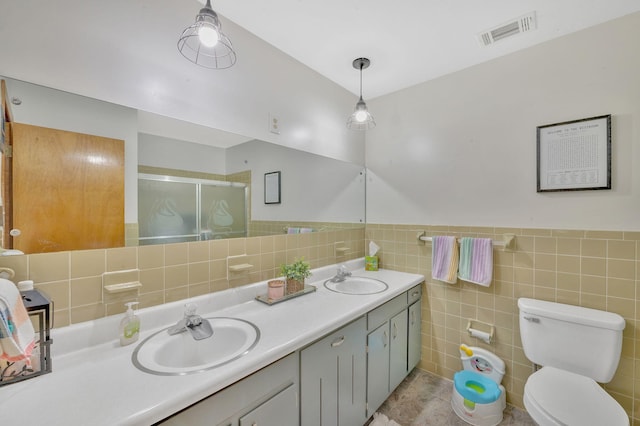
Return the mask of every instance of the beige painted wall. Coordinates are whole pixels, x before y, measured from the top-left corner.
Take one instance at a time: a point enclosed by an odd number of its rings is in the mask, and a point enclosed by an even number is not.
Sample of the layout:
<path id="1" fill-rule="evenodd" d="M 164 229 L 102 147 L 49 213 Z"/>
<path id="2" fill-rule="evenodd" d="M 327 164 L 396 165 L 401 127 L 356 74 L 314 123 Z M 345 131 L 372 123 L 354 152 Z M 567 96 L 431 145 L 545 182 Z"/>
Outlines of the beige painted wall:
<path id="1" fill-rule="evenodd" d="M 426 223 L 430 224 L 568 229 L 640 231 L 640 172 L 640 55 L 635 54 L 640 48 L 640 12 L 576 33 L 428 82 L 373 100 L 368 104 L 379 125 L 366 135 L 366 164 L 369 171 L 367 183 L 367 223 Z M 612 190 L 545 193 L 536 193 L 536 126 L 596 116 L 612 114 Z"/>

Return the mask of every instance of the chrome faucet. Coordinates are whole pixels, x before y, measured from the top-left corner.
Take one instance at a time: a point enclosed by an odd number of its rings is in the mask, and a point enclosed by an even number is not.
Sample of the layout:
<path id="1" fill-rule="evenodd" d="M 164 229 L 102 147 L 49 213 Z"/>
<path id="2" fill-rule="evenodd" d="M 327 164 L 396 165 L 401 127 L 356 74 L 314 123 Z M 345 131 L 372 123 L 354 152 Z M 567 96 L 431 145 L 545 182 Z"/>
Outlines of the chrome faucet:
<path id="1" fill-rule="evenodd" d="M 347 277 L 351 276 L 352 274 L 345 265 L 341 265 L 340 267 L 339 265 L 336 275 L 332 278 L 329 280 L 332 282 L 340 282 L 344 281 Z"/>
<path id="2" fill-rule="evenodd" d="M 189 331 L 194 340 L 202 340 L 208 338 L 213 334 L 213 330 L 208 320 L 203 318 L 199 315 L 196 314 L 197 305 L 190 303 L 185 305 L 185 310 L 184 317 L 167 330 L 170 336 L 181 333 L 185 331 Z"/>

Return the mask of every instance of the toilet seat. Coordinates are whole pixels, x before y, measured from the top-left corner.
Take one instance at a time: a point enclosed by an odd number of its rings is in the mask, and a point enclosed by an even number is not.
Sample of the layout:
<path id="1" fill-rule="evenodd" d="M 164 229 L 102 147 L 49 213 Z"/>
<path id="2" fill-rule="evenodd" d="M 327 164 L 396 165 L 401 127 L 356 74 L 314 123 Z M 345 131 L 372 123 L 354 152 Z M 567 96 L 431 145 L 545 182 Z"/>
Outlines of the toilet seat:
<path id="1" fill-rule="evenodd" d="M 629 418 L 623 408 L 591 378 L 551 367 L 545 367 L 530 376 L 525 385 L 524 394 L 524 403 L 525 407 L 533 419 L 542 425 L 588 425 L 629 426 Z"/>
<path id="2" fill-rule="evenodd" d="M 463 370 L 454 374 L 454 386 L 457 392 L 464 398 L 474 403 L 487 404 L 497 401 L 499 399 L 502 392 L 497 383 L 491 379 L 473 371 Z"/>

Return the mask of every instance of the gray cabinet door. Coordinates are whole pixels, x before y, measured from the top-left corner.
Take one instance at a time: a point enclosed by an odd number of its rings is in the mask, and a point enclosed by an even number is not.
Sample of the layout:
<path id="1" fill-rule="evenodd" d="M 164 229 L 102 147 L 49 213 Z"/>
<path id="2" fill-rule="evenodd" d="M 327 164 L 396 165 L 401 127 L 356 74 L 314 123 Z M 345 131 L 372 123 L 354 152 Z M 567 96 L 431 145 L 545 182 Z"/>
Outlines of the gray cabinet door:
<path id="1" fill-rule="evenodd" d="M 247 424 L 289 426 L 295 426 L 299 425 L 298 395 L 299 353 L 291 354 L 220 391 L 208 397 L 159 423 L 163 426 L 236 426 Z"/>
<path id="2" fill-rule="evenodd" d="M 295 385 L 291 385 L 256 408 L 240 418 L 239 426 L 294 426 L 298 425 L 298 410 L 296 390 Z"/>
<path id="3" fill-rule="evenodd" d="M 407 375 L 407 360 L 408 324 L 408 312 L 406 309 L 390 319 L 390 328 L 389 332 L 390 336 L 389 379 L 389 390 L 391 391 L 397 387 Z"/>
<path id="4" fill-rule="evenodd" d="M 367 358 L 367 417 L 371 416 L 386 399 L 389 393 L 389 343 L 390 339 L 389 334 L 389 320 L 368 335 L 367 340 L 368 351 Z"/>
<path id="5" fill-rule="evenodd" d="M 301 426 L 344 426 L 365 424 L 366 418 L 366 322 L 364 316 L 356 321 L 331 334 L 301 351 Z"/>
<path id="6" fill-rule="evenodd" d="M 408 371 L 410 371 L 419 363 L 421 356 L 421 302 L 420 299 L 410 306 L 408 312 L 409 329 L 408 336 L 409 340 L 408 343 Z"/>

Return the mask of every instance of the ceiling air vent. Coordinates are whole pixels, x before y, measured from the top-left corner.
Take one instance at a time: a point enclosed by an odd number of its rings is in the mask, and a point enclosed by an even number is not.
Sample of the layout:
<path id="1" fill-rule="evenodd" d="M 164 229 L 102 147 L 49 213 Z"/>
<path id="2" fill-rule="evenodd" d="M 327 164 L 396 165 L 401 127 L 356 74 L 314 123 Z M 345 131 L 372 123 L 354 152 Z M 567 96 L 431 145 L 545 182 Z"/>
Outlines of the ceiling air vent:
<path id="1" fill-rule="evenodd" d="M 501 40 L 526 32 L 536 29 L 536 16 L 535 11 L 514 19 L 514 20 L 489 30 L 483 32 L 477 35 L 477 39 L 482 46 L 489 46 Z"/>

